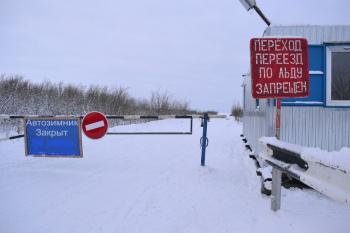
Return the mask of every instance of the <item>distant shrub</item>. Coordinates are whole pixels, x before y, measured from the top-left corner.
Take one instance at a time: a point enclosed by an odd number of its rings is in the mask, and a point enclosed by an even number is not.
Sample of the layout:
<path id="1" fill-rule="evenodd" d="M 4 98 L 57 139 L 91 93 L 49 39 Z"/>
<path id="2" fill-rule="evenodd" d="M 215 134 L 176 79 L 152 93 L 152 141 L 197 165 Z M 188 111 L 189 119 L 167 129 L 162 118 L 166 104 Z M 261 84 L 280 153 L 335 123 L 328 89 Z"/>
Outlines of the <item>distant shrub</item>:
<path id="1" fill-rule="evenodd" d="M 231 112 L 230 116 L 234 116 L 235 120 L 238 122 L 242 122 L 243 118 L 243 109 L 240 104 L 239 101 L 235 101 L 231 108 Z"/>

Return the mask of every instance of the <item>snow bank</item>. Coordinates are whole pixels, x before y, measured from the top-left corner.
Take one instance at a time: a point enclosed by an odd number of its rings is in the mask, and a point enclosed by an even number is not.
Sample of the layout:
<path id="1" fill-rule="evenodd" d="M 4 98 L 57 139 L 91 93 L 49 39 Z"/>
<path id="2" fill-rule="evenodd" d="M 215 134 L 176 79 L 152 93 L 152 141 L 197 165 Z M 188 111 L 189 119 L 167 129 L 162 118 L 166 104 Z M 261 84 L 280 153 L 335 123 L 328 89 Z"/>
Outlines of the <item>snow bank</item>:
<path id="1" fill-rule="evenodd" d="M 302 151 L 301 156 L 303 159 L 314 162 L 315 163 L 321 163 L 330 167 L 336 169 L 343 171 L 348 174 L 350 174 L 350 148 L 343 147 L 340 151 L 327 152 L 329 151 L 322 150 L 318 148 L 307 148 Z"/>

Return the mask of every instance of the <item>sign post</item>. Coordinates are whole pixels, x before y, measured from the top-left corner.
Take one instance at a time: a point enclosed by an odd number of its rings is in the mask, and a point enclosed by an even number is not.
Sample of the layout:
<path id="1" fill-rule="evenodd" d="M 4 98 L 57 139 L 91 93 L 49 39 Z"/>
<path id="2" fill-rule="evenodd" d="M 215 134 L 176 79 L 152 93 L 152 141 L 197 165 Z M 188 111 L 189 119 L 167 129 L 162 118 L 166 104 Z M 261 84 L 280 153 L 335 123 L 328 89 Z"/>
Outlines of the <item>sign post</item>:
<path id="1" fill-rule="evenodd" d="M 83 118 L 82 125 L 83 131 L 86 136 L 92 139 L 99 139 L 103 137 L 107 132 L 108 128 L 108 122 L 106 118 L 102 113 L 98 112 L 90 112 Z"/>
<path id="2" fill-rule="evenodd" d="M 309 96 L 309 71 L 308 48 L 308 41 L 304 38 L 254 38 L 250 40 L 252 91 L 252 97 L 256 99 L 271 98 L 276 98 L 276 124 L 275 135 L 277 139 L 280 139 L 281 113 L 281 98 L 300 98 Z M 282 172 L 273 167 L 272 174 L 271 209 L 275 211 L 280 209 L 281 197 L 281 180 Z"/>
<path id="3" fill-rule="evenodd" d="M 279 141 L 280 139 L 280 133 L 281 117 L 281 98 L 277 98 L 276 101 L 276 115 L 275 136 Z"/>

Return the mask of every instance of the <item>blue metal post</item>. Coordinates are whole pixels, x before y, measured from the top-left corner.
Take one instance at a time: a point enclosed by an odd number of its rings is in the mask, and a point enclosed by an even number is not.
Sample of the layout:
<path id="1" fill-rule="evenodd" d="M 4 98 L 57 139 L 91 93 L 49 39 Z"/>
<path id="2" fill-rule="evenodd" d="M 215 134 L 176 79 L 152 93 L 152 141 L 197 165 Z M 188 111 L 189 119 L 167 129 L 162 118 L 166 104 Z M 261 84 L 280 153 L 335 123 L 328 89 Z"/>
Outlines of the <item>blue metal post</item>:
<path id="1" fill-rule="evenodd" d="M 201 142 L 202 150 L 201 161 L 201 165 L 204 166 L 205 166 L 205 155 L 207 143 L 207 128 L 208 114 L 204 114 L 203 125 L 203 134 Z"/>

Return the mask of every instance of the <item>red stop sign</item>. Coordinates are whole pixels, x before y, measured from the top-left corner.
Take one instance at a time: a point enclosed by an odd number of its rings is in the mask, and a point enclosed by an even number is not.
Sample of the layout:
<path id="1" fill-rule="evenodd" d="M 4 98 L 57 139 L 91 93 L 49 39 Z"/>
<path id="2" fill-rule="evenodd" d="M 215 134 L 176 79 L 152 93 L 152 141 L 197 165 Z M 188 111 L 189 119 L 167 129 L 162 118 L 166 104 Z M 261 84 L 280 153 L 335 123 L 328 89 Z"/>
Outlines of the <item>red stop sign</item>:
<path id="1" fill-rule="evenodd" d="M 102 113 L 98 112 L 90 112 L 83 118 L 82 125 L 83 131 L 86 136 L 92 139 L 99 139 L 103 137 L 107 132 L 108 128 L 108 123 L 106 118 Z"/>

